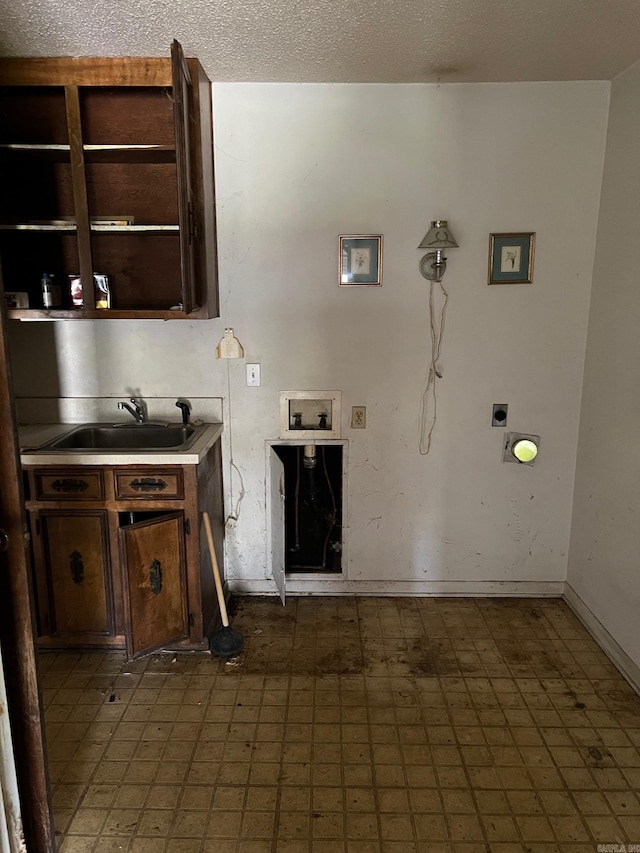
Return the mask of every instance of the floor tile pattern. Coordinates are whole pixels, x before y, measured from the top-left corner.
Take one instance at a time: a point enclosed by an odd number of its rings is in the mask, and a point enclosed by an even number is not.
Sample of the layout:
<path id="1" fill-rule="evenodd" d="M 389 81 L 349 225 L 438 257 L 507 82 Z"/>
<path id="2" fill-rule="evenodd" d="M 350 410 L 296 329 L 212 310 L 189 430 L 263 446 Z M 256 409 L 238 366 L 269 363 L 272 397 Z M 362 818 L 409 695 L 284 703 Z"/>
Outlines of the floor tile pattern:
<path id="1" fill-rule="evenodd" d="M 233 624 L 246 638 L 246 651 L 228 664 L 204 654 L 159 654 L 128 664 L 120 653 L 44 653 L 41 664 L 53 805 L 61 853 L 501 853 L 577 853 L 640 848 L 640 700 L 566 606 L 554 599 L 291 598 L 284 609 L 272 598 L 239 598 Z"/>

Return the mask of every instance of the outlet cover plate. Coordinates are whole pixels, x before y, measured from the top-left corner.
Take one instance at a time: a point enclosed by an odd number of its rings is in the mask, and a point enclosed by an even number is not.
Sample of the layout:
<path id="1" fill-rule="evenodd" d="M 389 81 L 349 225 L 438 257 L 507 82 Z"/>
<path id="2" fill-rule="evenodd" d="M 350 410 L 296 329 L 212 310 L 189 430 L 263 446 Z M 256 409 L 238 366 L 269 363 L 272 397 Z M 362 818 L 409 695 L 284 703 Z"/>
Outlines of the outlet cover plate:
<path id="1" fill-rule="evenodd" d="M 366 406 L 352 406 L 351 425 L 351 429 L 366 429 Z"/>

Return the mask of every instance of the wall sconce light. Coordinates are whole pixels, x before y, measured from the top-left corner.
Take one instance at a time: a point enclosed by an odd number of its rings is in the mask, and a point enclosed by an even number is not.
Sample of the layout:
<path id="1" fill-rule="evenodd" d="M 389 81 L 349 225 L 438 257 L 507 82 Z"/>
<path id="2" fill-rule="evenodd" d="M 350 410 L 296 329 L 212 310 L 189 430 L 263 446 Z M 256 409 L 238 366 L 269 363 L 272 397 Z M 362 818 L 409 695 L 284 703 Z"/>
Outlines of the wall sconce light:
<path id="1" fill-rule="evenodd" d="M 440 282 L 446 270 L 446 258 L 443 254 L 443 249 L 459 247 L 449 228 L 446 220 L 436 220 L 431 222 L 431 226 L 418 248 L 431 250 L 420 259 L 419 269 L 422 276 L 431 281 Z"/>
<path id="2" fill-rule="evenodd" d="M 540 443 L 540 436 L 536 435 L 511 432 L 506 434 L 502 460 L 503 462 L 514 462 L 527 465 L 533 465 L 538 455 Z"/>

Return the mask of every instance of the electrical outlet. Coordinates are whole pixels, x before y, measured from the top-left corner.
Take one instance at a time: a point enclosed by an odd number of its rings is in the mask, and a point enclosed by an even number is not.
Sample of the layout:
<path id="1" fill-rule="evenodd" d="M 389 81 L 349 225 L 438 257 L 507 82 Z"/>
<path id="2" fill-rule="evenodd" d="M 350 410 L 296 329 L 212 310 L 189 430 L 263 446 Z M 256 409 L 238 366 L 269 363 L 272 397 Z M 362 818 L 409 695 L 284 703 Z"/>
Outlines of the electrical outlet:
<path id="1" fill-rule="evenodd" d="M 353 406 L 352 408 L 351 429 L 366 429 L 366 406 Z"/>
<path id="2" fill-rule="evenodd" d="M 246 366 L 246 385 L 252 387 L 256 387 L 261 385 L 260 368 L 260 364 L 248 363 Z"/>
<path id="3" fill-rule="evenodd" d="M 494 403 L 492 407 L 492 427 L 506 427 L 507 425 L 508 404 L 499 403 L 497 404 Z"/>

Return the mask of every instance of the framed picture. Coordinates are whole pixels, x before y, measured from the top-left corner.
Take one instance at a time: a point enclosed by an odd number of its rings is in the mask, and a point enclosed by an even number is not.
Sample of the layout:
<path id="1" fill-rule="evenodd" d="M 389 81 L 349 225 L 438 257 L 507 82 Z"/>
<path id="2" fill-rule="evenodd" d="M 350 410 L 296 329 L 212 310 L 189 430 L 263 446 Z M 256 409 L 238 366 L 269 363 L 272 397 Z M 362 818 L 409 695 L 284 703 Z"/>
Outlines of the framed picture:
<path id="1" fill-rule="evenodd" d="M 535 233 L 499 233 L 490 235 L 488 284 L 532 283 L 533 267 Z"/>
<path id="2" fill-rule="evenodd" d="M 339 286 L 380 286 L 382 273 L 382 235 L 340 235 L 339 240 Z"/>

